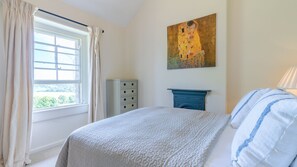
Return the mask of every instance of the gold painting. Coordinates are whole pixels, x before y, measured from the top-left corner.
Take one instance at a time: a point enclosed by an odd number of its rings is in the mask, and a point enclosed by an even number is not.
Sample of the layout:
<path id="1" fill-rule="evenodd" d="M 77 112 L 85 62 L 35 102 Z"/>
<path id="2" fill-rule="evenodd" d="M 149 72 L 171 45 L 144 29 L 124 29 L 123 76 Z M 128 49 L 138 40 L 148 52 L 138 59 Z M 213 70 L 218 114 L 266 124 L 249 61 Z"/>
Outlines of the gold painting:
<path id="1" fill-rule="evenodd" d="M 194 68 L 209 67 L 216 67 L 216 13 L 211 15 L 181 23 L 176 25 L 169 26 L 167 29 L 168 43 L 168 69 Z"/>

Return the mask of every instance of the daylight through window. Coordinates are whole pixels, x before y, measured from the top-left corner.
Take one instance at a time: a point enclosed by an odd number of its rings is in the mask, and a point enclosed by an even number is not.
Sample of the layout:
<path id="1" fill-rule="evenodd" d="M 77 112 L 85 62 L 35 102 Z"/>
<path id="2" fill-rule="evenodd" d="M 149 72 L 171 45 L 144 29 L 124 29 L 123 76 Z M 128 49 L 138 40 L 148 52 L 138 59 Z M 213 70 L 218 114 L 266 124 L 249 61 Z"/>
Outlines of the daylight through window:
<path id="1" fill-rule="evenodd" d="M 40 28 L 35 28 L 34 45 L 34 83 L 33 106 L 33 110 L 42 110 L 57 107 L 79 104 L 82 102 L 82 86 L 81 77 L 82 71 L 81 64 L 82 57 L 81 48 L 81 44 L 82 40 L 78 38 L 70 35 L 71 33 L 65 35 L 58 32 L 52 31 L 47 30 Z"/>

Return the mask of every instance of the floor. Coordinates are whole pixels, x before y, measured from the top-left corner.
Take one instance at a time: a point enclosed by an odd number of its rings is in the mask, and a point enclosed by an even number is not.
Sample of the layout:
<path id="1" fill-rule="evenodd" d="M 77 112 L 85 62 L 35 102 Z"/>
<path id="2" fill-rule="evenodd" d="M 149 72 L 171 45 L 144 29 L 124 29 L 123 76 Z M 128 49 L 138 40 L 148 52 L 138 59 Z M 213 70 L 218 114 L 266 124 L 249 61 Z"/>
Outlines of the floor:
<path id="1" fill-rule="evenodd" d="M 57 160 L 57 156 L 53 156 L 55 157 L 51 157 L 47 159 L 43 160 L 39 162 L 33 163 L 25 167 L 55 167 L 55 164 Z"/>
<path id="2" fill-rule="evenodd" d="M 56 162 L 58 157 L 58 155 L 60 151 L 62 146 L 60 145 L 57 146 L 50 149 L 38 152 L 36 152 L 32 154 L 30 154 L 31 164 L 26 166 L 27 167 L 55 167 Z"/>

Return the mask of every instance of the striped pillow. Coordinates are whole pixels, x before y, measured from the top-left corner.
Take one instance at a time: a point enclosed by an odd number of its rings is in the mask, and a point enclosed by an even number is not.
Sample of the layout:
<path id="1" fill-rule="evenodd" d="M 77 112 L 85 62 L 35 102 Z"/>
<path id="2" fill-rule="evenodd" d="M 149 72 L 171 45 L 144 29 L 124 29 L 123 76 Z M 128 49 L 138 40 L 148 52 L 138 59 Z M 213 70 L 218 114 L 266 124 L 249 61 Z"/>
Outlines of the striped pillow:
<path id="1" fill-rule="evenodd" d="M 295 157 L 295 159 L 290 166 L 291 167 L 297 167 L 297 157 Z"/>
<path id="2" fill-rule="evenodd" d="M 297 148 L 296 144 L 297 138 L 297 97 L 283 92 L 278 92 L 283 94 L 281 95 L 272 95 L 274 94 L 267 95 L 259 100 L 250 112 L 249 114 L 238 129 L 234 137 L 232 144 L 232 163 L 233 167 L 246 166 L 252 167 L 257 166 L 289 166 L 297 154 Z"/>
<path id="3" fill-rule="evenodd" d="M 281 89 L 273 89 L 266 93 L 260 98 L 259 99 L 255 104 L 255 105 L 264 100 L 267 98 L 273 97 L 286 95 L 290 95 L 289 93 Z"/>
<path id="4" fill-rule="evenodd" d="M 265 89 L 260 89 L 254 90 L 245 95 L 239 102 L 234 109 L 231 114 L 231 121 L 230 123 L 233 128 L 237 129 L 249 113 L 250 111 L 258 100 L 266 93 L 270 91 L 272 89 L 267 88 Z"/>

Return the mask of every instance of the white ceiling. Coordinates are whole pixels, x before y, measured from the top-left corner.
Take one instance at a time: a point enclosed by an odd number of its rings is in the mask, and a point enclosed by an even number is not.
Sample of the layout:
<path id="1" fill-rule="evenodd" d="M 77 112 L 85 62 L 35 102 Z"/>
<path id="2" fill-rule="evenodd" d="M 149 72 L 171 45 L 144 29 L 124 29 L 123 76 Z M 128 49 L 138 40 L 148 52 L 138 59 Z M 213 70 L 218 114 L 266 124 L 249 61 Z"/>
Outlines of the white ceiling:
<path id="1" fill-rule="evenodd" d="M 141 5 L 144 0 L 63 0 L 68 4 L 74 6 L 80 9 L 94 14 L 102 18 L 121 26 L 126 26 L 130 21 L 136 14 Z"/>

